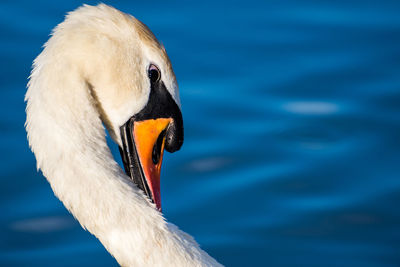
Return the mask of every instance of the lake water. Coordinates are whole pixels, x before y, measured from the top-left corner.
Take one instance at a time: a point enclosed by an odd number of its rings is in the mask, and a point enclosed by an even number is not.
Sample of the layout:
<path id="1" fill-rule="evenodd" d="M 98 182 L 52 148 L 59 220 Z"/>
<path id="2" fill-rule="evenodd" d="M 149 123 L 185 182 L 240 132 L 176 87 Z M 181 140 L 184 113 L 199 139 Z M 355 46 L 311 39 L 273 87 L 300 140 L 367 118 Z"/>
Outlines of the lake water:
<path id="1" fill-rule="evenodd" d="M 276 1 L 216 1 L 206 0 L 195 3 L 184 1 L 113 1 L 106 2 L 135 16 L 147 24 L 165 45 L 172 61 L 180 85 L 186 140 L 180 152 L 165 155 L 162 176 L 163 209 L 167 219 L 195 237 L 202 247 L 220 262 L 228 266 L 400 266 L 400 1 Z M 24 94 L 31 63 L 39 53 L 52 28 L 63 20 L 63 14 L 81 5 L 79 1 L 60 2 L 46 1 L 1 1 L 0 6 L 0 152 L 0 266 L 117 266 L 116 262 L 93 236 L 83 230 L 53 194 L 46 180 L 35 168 L 35 159 L 28 147 L 24 128 L 25 114 Z M 116 147 L 111 146 L 116 158 L 120 157 Z"/>

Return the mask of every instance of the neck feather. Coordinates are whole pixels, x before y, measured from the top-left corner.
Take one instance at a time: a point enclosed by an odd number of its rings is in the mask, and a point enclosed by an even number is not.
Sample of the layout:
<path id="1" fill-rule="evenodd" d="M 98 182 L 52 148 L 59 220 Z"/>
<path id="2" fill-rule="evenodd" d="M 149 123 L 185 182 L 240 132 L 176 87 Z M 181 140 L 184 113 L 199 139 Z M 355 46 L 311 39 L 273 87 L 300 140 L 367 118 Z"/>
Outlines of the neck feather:
<path id="1" fill-rule="evenodd" d="M 129 179 L 115 161 L 106 143 L 105 132 L 99 113 L 91 95 L 89 86 L 78 69 L 57 58 L 49 43 L 44 51 L 35 61 L 26 96 L 27 106 L 27 117 L 26 126 L 30 146 L 37 159 L 37 165 L 49 182 L 55 194 L 80 223 L 85 228 L 97 237 L 122 266 L 215 266 L 219 264 L 199 247 L 192 237 L 182 232 L 175 226 L 166 222 L 162 216 L 142 193 Z"/>

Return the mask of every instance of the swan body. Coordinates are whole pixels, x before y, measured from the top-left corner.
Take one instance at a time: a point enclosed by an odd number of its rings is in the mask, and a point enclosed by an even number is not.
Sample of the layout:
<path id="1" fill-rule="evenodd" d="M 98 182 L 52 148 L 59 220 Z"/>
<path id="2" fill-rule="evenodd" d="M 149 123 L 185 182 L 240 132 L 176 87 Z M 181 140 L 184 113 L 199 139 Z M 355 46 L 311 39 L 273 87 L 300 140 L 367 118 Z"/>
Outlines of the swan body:
<path id="1" fill-rule="evenodd" d="M 106 143 L 105 125 L 113 139 L 120 147 L 123 143 L 119 129 L 130 117 L 144 108 L 148 102 L 150 91 L 150 82 L 147 76 L 147 65 L 157 64 L 166 89 L 176 103 L 180 107 L 177 82 L 165 50 L 147 27 L 135 18 L 104 4 L 96 6 L 85 5 L 68 14 L 65 20 L 55 28 L 42 53 L 35 59 L 25 99 L 27 103 L 26 111 L 27 115 L 26 126 L 29 144 L 37 159 L 37 168 L 41 170 L 49 182 L 55 194 L 85 229 L 94 234 L 122 266 L 220 266 L 220 264 L 202 250 L 192 237 L 178 229 L 175 225 L 167 222 L 146 195 L 128 177 L 114 159 Z"/>

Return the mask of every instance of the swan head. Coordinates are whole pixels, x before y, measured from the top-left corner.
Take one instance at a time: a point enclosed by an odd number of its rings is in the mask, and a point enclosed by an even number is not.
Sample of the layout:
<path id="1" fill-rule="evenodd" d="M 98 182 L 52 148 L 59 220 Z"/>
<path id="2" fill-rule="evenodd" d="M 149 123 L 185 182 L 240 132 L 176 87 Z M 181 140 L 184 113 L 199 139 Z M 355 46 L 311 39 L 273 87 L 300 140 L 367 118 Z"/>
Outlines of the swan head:
<path id="1" fill-rule="evenodd" d="M 150 82 L 150 93 L 146 105 L 141 111 L 135 114 L 125 123 L 120 127 L 120 134 L 122 141 L 122 146 L 120 150 L 126 174 L 145 192 L 156 205 L 157 209 L 161 210 L 160 183 L 160 173 L 164 148 L 170 152 L 174 152 L 180 148 L 183 142 L 183 124 L 182 115 L 179 107 L 170 94 L 161 78 L 161 74 L 157 66 L 151 64 L 148 69 L 148 75 Z"/>
<path id="2" fill-rule="evenodd" d="M 112 138 L 119 146 L 126 174 L 146 193 L 161 211 L 160 186 L 160 170 L 164 148 L 171 153 L 180 148 L 183 142 L 183 124 L 177 82 L 171 64 L 164 47 L 160 43 L 148 27 L 133 17 L 101 3 L 96 7 L 84 6 L 68 14 L 66 20 L 54 30 L 52 39 L 46 46 L 49 50 L 53 46 L 58 46 L 58 58 L 68 59 L 68 66 L 76 68 L 88 86 L 91 95 L 102 120 Z"/>

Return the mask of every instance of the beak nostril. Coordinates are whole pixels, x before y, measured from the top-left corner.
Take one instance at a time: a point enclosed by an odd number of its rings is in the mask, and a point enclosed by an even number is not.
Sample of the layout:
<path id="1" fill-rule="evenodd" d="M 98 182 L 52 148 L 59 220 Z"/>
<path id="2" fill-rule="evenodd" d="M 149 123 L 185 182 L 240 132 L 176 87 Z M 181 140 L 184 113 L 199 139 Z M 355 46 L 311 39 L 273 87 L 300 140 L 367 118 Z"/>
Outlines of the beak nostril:
<path id="1" fill-rule="evenodd" d="M 155 165 L 159 163 L 161 152 L 162 154 L 162 148 L 164 139 L 166 134 L 166 130 L 163 130 L 158 137 L 156 142 L 154 145 L 152 155 L 152 160 Z"/>

